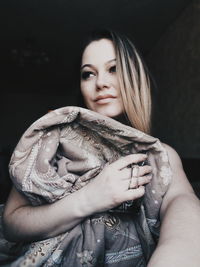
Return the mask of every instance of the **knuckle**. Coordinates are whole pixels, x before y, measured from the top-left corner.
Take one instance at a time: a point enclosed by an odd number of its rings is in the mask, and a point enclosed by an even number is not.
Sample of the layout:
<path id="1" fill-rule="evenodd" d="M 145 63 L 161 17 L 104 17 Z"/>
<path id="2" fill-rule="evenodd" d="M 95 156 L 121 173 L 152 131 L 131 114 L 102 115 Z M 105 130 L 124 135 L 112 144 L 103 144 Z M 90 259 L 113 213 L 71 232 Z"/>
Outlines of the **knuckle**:
<path id="1" fill-rule="evenodd" d="M 131 163 L 130 164 L 136 159 L 137 155 L 138 154 L 132 154 L 128 155 L 124 157 L 124 161 L 127 163 Z"/>
<path id="2" fill-rule="evenodd" d="M 149 177 L 148 176 L 144 176 L 143 180 L 143 184 L 147 183 L 148 181 L 149 183 Z"/>
<path id="3" fill-rule="evenodd" d="M 135 190 L 137 190 L 137 193 L 139 197 L 143 195 L 144 195 L 145 191 L 145 187 L 143 186 L 141 186 Z"/>
<path id="4" fill-rule="evenodd" d="M 152 167 L 148 165 L 146 165 L 146 167 L 147 171 L 151 172 L 152 171 Z"/>
<path id="5" fill-rule="evenodd" d="M 151 180 L 153 176 L 151 175 L 153 174 L 148 174 L 147 177 L 148 180 Z"/>
<path id="6" fill-rule="evenodd" d="M 150 166 L 142 166 L 144 167 L 140 167 L 143 174 L 144 173 L 148 173 L 152 171 L 150 170 L 152 170 Z"/>
<path id="7" fill-rule="evenodd" d="M 146 183 L 150 182 L 151 178 L 152 180 L 152 175 L 144 175 L 146 176 L 139 177 L 139 184 L 142 185 Z"/>
<path id="8" fill-rule="evenodd" d="M 141 161 L 146 159 L 147 157 L 147 155 L 145 154 L 138 153 L 137 156 L 138 160 Z"/>
<path id="9" fill-rule="evenodd" d="M 142 183 L 141 184 L 141 185 L 149 183 L 150 179 L 148 176 L 145 176 Z"/>

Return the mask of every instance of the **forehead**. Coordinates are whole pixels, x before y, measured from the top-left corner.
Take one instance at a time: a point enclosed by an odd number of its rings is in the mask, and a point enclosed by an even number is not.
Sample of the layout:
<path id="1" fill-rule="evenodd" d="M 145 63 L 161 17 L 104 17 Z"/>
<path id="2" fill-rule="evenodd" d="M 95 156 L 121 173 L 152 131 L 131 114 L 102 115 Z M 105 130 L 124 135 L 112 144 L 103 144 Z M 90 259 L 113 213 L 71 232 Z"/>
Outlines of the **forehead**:
<path id="1" fill-rule="evenodd" d="M 92 41 L 86 48 L 83 53 L 82 60 L 82 64 L 91 64 L 100 63 L 100 62 L 104 63 L 108 61 L 116 58 L 116 54 L 115 51 L 114 46 L 111 40 L 106 39 L 102 39 L 97 41 Z"/>

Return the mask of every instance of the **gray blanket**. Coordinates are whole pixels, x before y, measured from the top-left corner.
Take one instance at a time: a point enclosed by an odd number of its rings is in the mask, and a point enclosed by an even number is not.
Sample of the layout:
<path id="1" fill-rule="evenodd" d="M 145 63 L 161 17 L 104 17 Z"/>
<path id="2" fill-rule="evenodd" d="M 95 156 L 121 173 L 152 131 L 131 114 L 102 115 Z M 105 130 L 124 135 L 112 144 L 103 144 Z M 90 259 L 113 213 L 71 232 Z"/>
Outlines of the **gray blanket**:
<path id="1" fill-rule="evenodd" d="M 94 112 L 78 107 L 64 107 L 48 113 L 31 125 L 21 138 L 13 153 L 9 166 L 10 175 L 17 190 L 24 194 L 34 206 L 54 202 L 74 192 L 89 183 L 104 167 L 121 157 L 126 155 L 145 151 L 148 155 L 148 162 L 153 168 L 153 178 L 150 183 L 146 185 L 145 194 L 140 200 L 123 203 L 118 207 L 103 213 L 93 215 L 69 231 L 56 237 L 28 244 L 16 244 L 7 242 L 2 235 L 0 242 L 0 266 L 15 266 L 66 266 L 70 267 L 91 266 L 116 266 L 120 267 L 127 266 L 145 266 L 154 250 L 158 239 L 160 226 L 159 211 L 163 197 L 167 190 L 171 179 L 171 170 L 169 165 L 167 153 L 159 140 L 140 131 Z"/>

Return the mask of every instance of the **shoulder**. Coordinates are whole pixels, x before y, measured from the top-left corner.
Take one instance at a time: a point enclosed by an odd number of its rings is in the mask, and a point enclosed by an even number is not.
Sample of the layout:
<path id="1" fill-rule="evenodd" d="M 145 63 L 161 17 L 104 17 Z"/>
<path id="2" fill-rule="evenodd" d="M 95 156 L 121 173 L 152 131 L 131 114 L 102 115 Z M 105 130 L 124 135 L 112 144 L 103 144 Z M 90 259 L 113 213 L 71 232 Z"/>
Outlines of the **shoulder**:
<path id="1" fill-rule="evenodd" d="M 193 194 L 194 192 L 191 185 L 190 184 L 184 171 L 182 163 L 180 157 L 177 152 L 173 148 L 166 144 L 162 144 L 167 152 L 169 160 L 169 162 L 172 172 L 172 180 L 168 190 L 163 200 L 162 209 L 160 210 L 165 210 L 169 203 L 178 196 L 181 195 L 187 195 L 192 193 Z"/>
<path id="2" fill-rule="evenodd" d="M 178 154 L 175 149 L 168 145 L 164 143 L 162 143 L 163 147 L 166 149 L 169 159 L 170 164 L 172 168 L 183 170 L 183 167 L 180 156 Z"/>
<path id="3" fill-rule="evenodd" d="M 166 144 L 162 143 L 162 144 L 166 150 L 168 155 L 169 161 L 170 166 L 172 171 L 172 186 L 178 185 L 180 189 L 181 188 L 185 185 L 189 185 L 189 183 L 183 168 L 182 162 L 180 157 L 176 151 L 175 149 L 174 149 L 170 146 Z M 180 185 L 181 183 L 181 187 Z"/>

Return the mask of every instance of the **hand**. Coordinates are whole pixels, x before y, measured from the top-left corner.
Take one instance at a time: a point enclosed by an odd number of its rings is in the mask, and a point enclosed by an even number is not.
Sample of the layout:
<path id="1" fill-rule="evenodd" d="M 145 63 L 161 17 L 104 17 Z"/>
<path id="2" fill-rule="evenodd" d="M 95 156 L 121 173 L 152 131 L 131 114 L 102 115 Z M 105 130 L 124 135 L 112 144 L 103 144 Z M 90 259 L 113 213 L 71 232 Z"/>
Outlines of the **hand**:
<path id="1" fill-rule="evenodd" d="M 100 174 L 96 176 L 96 177 L 82 189 L 85 190 L 85 205 L 87 205 L 90 210 L 90 214 L 108 210 L 117 206 L 126 201 L 133 200 L 139 198 L 143 196 L 145 192 L 144 186 L 142 185 L 149 183 L 152 177 L 151 173 L 152 169 L 151 166 L 146 165 L 144 166 L 137 166 L 137 177 L 139 178 L 131 177 L 133 171 L 130 167 L 131 164 L 136 164 L 140 162 L 146 160 L 147 156 L 143 154 L 132 154 L 121 158 L 109 165 L 104 168 Z M 137 180 L 137 182 L 133 182 Z"/>

